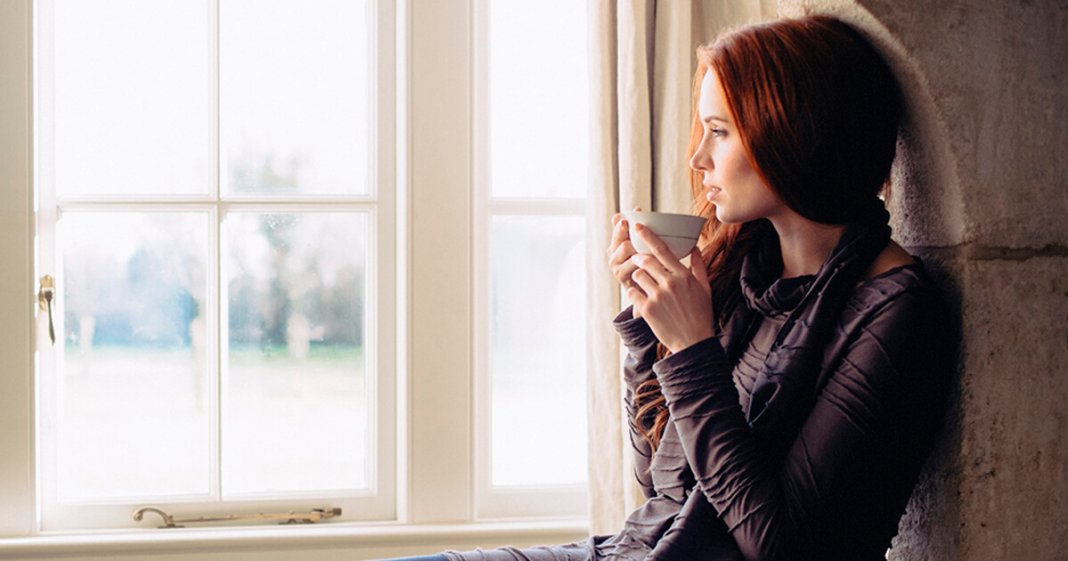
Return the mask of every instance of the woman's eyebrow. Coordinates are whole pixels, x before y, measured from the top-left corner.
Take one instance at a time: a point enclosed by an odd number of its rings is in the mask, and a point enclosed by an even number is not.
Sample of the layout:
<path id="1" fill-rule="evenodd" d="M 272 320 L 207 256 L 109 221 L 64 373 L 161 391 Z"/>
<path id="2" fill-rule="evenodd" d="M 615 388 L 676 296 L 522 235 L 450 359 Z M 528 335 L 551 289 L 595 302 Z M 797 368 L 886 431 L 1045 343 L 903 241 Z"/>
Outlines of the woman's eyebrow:
<path id="1" fill-rule="evenodd" d="M 701 122 L 708 123 L 712 121 L 719 121 L 725 123 L 730 122 L 726 118 L 716 115 L 710 115 L 701 118 Z"/>

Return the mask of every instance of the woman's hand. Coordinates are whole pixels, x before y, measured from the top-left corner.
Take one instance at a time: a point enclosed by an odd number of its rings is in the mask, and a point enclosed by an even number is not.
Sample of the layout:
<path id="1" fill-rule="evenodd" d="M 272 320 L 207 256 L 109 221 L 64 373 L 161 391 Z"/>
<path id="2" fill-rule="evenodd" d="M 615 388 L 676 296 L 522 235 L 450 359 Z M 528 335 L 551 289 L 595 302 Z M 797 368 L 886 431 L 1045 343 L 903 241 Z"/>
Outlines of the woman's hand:
<path id="1" fill-rule="evenodd" d="M 627 296 L 634 305 L 635 314 L 644 317 L 655 335 L 672 353 L 677 352 L 714 335 L 712 319 L 711 288 L 707 277 L 706 266 L 697 248 L 691 251 L 689 267 L 685 266 L 671 252 L 665 243 L 649 229 L 638 223 L 634 230 L 652 251 L 651 255 L 633 255 L 628 259 L 637 267 L 630 276 L 636 285 L 628 288 Z"/>
<path id="2" fill-rule="evenodd" d="M 608 263 L 613 275 L 622 286 L 625 291 L 636 285 L 631 277 L 638 267 L 631 261 L 631 257 L 637 254 L 629 238 L 629 225 L 621 213 L 617 213 L 612 217 L 613 231 L 610 245 L 607 251 L 609 258 Z M 635 307 L 632 312 L 634 318 L 642 317 Z M 636 206 L 635 211 L 641 211 Z"/>

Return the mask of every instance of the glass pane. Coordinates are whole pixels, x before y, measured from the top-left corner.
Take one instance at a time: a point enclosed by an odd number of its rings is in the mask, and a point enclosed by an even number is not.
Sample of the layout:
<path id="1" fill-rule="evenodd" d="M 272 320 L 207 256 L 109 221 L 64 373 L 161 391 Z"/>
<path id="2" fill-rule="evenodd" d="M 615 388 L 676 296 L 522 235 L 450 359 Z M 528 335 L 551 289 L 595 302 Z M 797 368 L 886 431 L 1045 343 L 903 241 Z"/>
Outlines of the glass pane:
<path id="1" fill-rule="evenodd" d="M 496 0 L 490 3 L 490 160 L 493 197 L 569 197 L 582 198 L 586 196 L 588 148 L 588 124 L 587 4 L 571 0 L 546 0 L 535 2 L 520 0 Z M 551 40 L 546 40 L 546 30 L 551 30 Z"/>
<path id="2" fill-rule="evenodd" d="M 210 396 L 206 341 L 207 215 L 191 213 L 67 213 L 59 222 L 60 249 L 63 266 L 63 348 L 58 385 L 58 476 L 61 501 L 202 493 L 209 492 Z"/>
<path id="3" fill-rule="evenodd" d="M 229 193 L 307 194 L 367 194 L 370 158 L 371 29 L 367 1 L 337 0 L 220 0 L 220 141 L 225 191 Z"/>
<path id="4" fill-rule="evenodd" d="M 211 111 L 214 98 L 212 56 L 209 50 L 210 13 L 208 0 L 171 0 L 167 1 L 119 0 L 89 2 L 84 0 L 54 0 L 55 185 L 58 195 L 121 194 L 185 194 L 209 192 L 214 171 Z"/>
<path id="5" fill-rule="evenodd" d="M 494 216 L 492 221 L 491 286 L 492 483 L 496 485 L 579 484 L 586 481 L 586 440 L 585 293 L 584 218 L 579 216 Z"/>
<path id="6" fill-rule="evenodd" d="M 368 263 L 368 215 L 361 213 L 319 213 L 265 214 L 239 213 L 226 218 L 223 243 L 228 297 L 228 353 L 223 383 L 223 495 L 285 491 L 360 489 L 367 486 L 369 400 L 366 379 L 367 280 L 371 278 Z"/>

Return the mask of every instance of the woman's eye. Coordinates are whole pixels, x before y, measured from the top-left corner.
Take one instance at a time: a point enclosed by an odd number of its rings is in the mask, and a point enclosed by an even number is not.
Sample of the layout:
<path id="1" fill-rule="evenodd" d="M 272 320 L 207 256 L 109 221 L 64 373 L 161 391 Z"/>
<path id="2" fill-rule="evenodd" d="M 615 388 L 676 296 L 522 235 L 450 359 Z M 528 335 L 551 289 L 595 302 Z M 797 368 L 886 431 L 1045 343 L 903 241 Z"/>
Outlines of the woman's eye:
<path id="1" fill-rule="evenodd" d="M 722 129 L 718 128 L 710 128 L 709 133 L 714 137 L 722 137 L 726 135 L 726 131 Z"/>

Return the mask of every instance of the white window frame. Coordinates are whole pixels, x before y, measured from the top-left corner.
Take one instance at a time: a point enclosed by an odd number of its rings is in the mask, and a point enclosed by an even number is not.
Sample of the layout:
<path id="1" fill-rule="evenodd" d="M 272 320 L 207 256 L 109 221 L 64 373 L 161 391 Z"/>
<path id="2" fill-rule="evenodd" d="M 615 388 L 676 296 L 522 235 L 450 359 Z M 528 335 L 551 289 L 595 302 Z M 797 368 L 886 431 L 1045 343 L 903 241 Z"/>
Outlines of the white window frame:
<path id="1" fill-rule="evenodd" d="M 66 212 L 194 212 L 207 215 L 210 229 L 207 268 L 208 290 L 205 303 L 208 346 L 206 354 L 209 376 L 208 400 L 213 404 L 210 416 L 211 431 L 203 444 L 211 447 L 212 474 L 207 495 L 83 502 L 65 505 L 56 499 L 55 441 L 42 439 L 42 449 L 38 451 L 40 531 L 85 529 L 143 528 L 130 514 L 140 506 L 156 505 L 177 516 L 219 515 L 232 513 L 281 512 L 340 506 L 344 521 L 387 520 L 395 517 L 395 380 L 395 269 L 388 265 L 395 263 L 393 153 L 394 145 L 394 15 L 391 1 L 371 0 L 368 4 L 372 26 L 369 42 L 370 72 L 376 87 L 369 95 L 371 162 L 367 195 L 279 196 L 222 193 L 222 162 L 216 160 L 212 183 L 205 195 L 57 197 L 52 175 L 52 74 L 35 69 L 36 89 L 41 93 L 36 143 L 38 275 L 51 274 L 57 278 L 57 294 L 63 295 L 62 265 L 54 251 L 57 215 Z M 375 280 L 368 287 L 366 349 L 368 380 L 368 444 L 372 457 L 368 464 L 368 490 L 327 493 L 310 492 L 240 495 L 224 499 L 221 494 L 218 450 L 220 423 L 219 401 L 223 366 L 220 355 L 228 347 L 224 336 L 226 291 L 219 245 L 224 220 L 229 213 L 297 212 L 309 215 L 333 211 L 366 213 L 368 220 L 368 267 Z M 35 26 L 41 36 L 37 59 L 42 68 L 52 68 L 51 22 L 54 0 L 36 0 Z M 212 54 L 210 72 L 218 76 L 219 0 L 209 0 L 206 7 Z M 55 345 L 38 345 L 38 372 L 48 376 L 58 375 L 55 357 L 64 353 L 62 340 Z M 49 384 L 41 383 L 36 393 L 39 415 L 49 415 L 56 410 Z M 218 81 L 214 79 L 213 136 L 203 140 L 213 147 L 213 156 L 218 159 Z M 63 334 L 63 313 L 55 313 L 56 333 Z M 331 460 L 326 458 L 308 458 L 310 462 Z"/>
<path id="2" fill-rule="evenodd" d="M 0 512 L 0 535 L 27 535 L 33 531 L 35 515 L 35 476 L 33 378 L 35 308 L 32 298 L 36 290 L 33 280 L 34 216 L 33 185 L 31 49 L 31 1 L 0 3 L 0 148 L 0 309 L 0 317 L 4 318 L 3 335 L 0 340 L 0 447 L 6 452 L 0 456 Z"/>
<path id="3" fill-rule="evenodd" d="M 473 244 L 474 220 L 472 102 L 472 0 L 398 0 L 395 54 L 398 62 L 395 158 L 397 220 L 395 237 L 397 306 L 396 399 L 396 510 L 394 520 L 378 523 L 334 523 L 311 526 L 118 531 L 100 533 L 49 535 L 41 533 L 37 523 L 34 377 L 35 339 L 41 338 L 33 300 L 36 289 L 33 182 L 32 0 L 0 1 L 0 260 L 0 315 L 5 321 L 0 344 L 0 470 L 0 558 L 87 559 L 134 553 L 147 560 L 180 554 L 199 554 L 205 559 L 294 559 L 316 554 L 325 559 L 373 558 L 458 548 L 565 543 L 582 539 L 589 532 L 585 516 L 502 522 L 486 520 L 476 505 L 473 350 Z"/>
<path id="4" fill-rule="evenodd" d="M 474 0 L 475 6 L 473 13 L 473 104 L 476 109 L 472 116 L 474 151 L 473 157 L 474 243 L 474 347 L 475 352 L 476 486 L 477 515 L 481 518 L 511 518 L 541 516 L 584 516 L 587 511 L 588 498 L 585 485 L 550 485 L 496 486 L 492 485 L 492 416 L 491 305 L 491 224 L 493 216 L 516 215 L 560 216 L 581 216 L 585 214 L 585 198 L 496 198 L 492 196 L 492 174 L 490 158 L 491 124 L 489 119 L 490 85 L 489 45 L 491 34 L 489 18 L 492 0 Z M 530 458 L 530 462 L 553 461 L 553 458 Z"/>

